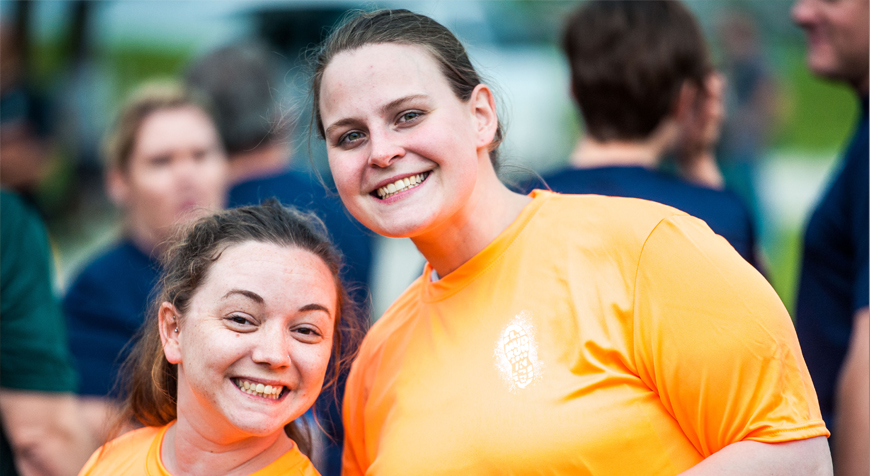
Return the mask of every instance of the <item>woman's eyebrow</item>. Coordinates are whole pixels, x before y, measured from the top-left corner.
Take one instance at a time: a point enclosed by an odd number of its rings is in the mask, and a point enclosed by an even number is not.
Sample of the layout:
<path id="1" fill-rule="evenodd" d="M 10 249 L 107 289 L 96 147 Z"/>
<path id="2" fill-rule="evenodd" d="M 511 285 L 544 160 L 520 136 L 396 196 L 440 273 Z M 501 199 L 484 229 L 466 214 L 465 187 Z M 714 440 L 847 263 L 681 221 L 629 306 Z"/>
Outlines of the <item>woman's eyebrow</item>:
<path id="1" fill-rule="evenodd" d="M 329 136 L 333 130 L 347 126 L 352 125 L 357 125 L 360 121 L 354 118 L 345 118 L 335 122 L 325 129 L 325 135 Z"/>
<path id="2" fill-rule="evenodd" d="M 399 98 L 388 103 L 381 108 L 381 113 L 384 114 L 392 110 L 399 108 L 408 102 L 419 99 L 424 99 L 428 97 L 427 95 L 423 94 L 414 94 Z"/>
<path id="3" fill-rule="evenodd" d="M 318 310 L 326 312 L 328 314 L 330 314 L 330 311 L 325 306 L 318 304 L 315 303 L 311 303 L 304 306 L 299 309 L 299 312 L 311 311 L 315 311 Z"/>
<path id="4" fill-rule="evenodd" d="M 232 289 L 221 298 L 226 299 L 232 295 L 239 294 L 244 296 L 262 305 L 265 301 L 260 295 L 254 292 L 246 290 L 240 289 Z"/>

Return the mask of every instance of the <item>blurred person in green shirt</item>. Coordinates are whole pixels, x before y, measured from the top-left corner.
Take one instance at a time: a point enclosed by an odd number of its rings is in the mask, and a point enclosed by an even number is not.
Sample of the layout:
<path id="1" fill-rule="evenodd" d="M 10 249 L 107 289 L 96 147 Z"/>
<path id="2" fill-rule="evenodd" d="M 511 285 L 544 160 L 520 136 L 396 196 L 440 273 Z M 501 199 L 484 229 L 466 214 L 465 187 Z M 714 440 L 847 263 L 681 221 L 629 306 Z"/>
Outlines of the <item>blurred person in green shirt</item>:
<path id="1" fill-rule="evenodd" d="M 75 475 L 98 444 L 88 437 L 78 409 L 75 394 L 78 378 L 72 366 L 66 340 L 64 317 L 52 287 L 53 270 L 48 239 L 36 212 L 15 195 L 5 191 L 0 191 L 0 309 L 0 448 L 0 475 Z"/>

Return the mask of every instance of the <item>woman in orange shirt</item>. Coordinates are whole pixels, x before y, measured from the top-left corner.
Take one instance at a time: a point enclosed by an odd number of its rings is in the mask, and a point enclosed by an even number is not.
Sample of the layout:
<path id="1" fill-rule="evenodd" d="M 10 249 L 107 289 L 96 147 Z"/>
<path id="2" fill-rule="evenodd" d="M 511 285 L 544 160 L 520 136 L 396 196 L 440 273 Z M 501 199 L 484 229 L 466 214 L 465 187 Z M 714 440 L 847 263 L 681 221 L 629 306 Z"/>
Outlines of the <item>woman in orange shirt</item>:
<path id="1" fill-rule="evenodd" d="M 313 405 L 322 388 L 331 357 L 338 363 L 341 344 L 337 326 L 351 312 L 339 278 L 340 262 L 318 218 L 269 202 L 262 205 L 229 210 L 198 220 L 170 250 L 156 308 L 126 367 L 130 378 L 124 417 L 134 417 L 146 426 L 111 441 L 93 455 L 80 475 L 181 475 L 196 474 L 249 475 L 318 474 L 306 456 L 311 446 L 300 418 Z"/>
<path id="2" fill-rule="evenodd" d="M 491 89 L 480 80 L 459 40 L 433 19 L 404 10 L 382 10 L 353 17 L 331 34 L 317 55 L 312 86 L 314 127 L 325 140 L 330 167 L 339 194 L 349 211 L 369 229 L 388 237 L 409 237 L 428 261 L 424 271 L 368 333 L 349 377 L 344 403 L 346 475 L 475 474 L 830 474 L 830 457 L 815 395 L 788 314 L 766 281 L 703 222 L 672 208 L 642 200 L 533 192 L 528 197 L 512 192 L 497 179 L 495 150 L 503 137 Z"/>

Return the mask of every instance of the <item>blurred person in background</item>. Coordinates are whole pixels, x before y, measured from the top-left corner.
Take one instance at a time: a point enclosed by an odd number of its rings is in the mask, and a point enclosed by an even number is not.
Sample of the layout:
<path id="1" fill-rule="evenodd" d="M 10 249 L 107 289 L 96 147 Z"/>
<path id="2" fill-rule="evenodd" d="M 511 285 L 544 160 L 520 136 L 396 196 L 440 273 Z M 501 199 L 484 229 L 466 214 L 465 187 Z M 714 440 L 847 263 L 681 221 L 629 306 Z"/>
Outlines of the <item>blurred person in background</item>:
<path id="1" fill-rule="evenodd" d="M 0 150 L 0 182 L 4 187 L 23 193 L 31 192 L 46 174 L 50 155 L 50 145 L 48 137 L 48 106 L 27 84 L 23 60 L 25 40 L 18 28 L 4 23 L 0 29 L 0 142 L 3 146 Z"/>
<path id="2" fill-rule="evenodd" d="M 83 413 L 93 434 L 102 442 L 118 398 L 115 385 L 119 365 L 128 352 L 131 341 L 143 322 L 150 295 L 155 290 L 160 270 L 159 256 L 174 226 L 222 208 L 225 202 L 227 175 L 226 156 L 206 100 L 173 83 L 152 83 L 143 86 L 133 92 L 121 109 L 105 143 L 106 185 L 111 200 L 121 209 L 124 219 L 124 232 L 122 240 L 87 265 L 70 286 L 63 303 L 68 322 L 70 348 L 81 377 L 80 394 Z"/>
<path id="3" fill-rule="evenodd" d="M 805 237 L 796 314 L 797 331 L 810 372 L 817 390 L 823 416 L 832 433 L 831 441 L 836 475 L 867 475 L 870 470 L 870 326 L 868 322 L 868 167 L 868 55 L 868 0 L 799 0 L 792 7 L 792 18 L 807 34 L 807 61 L 810 69 L 821 77 L 848 84 L 855 92 L 860 104 L 860 116 L 839 170 L 808 221 Z"/>
<path id="4" fill-rule="evenodd" d="M 75 392 L 78 383 L 67 345 L 63 313 L 53 290 L 53 266 L 48 238 L 36 212 L 16 195 L 5 191 L 0 191 L 0 307 L 0 437 L 0 476 L 61 475 L 74 475 L 86 460 L 88 455 L 98 444 L 88 433 L 77 407 Z"/>
<path id="5" fill-rule="evenodd" d="M 276 97 L 278 91 L 272 81 L 272 66 L 266 48 L 258 43 L 246 43 L 220 48 L 194 62 L 187 73 L 188 84 L 209 96 L 217 111 L 218 126 L 229 157 L 231 185 L 228 205 L 232 207 L 257 204 L 268 198 L 277 198 L 280 202 L 314 212 L 324 221 L 333 240 L 343 255 L 346 265 L 341 277 L 351 290 L 354 301 L 361 303 L 368 301 L 368 282 L 372 257 L 372 238 L 344 209 L 338 197 L 329 193 L 322 184 L 302 173 L 291 170 L 292 150 L 290 135 L 296 118 L 290 116 Z M 340 412 L 333 398 L 323 398 L 317 404 L 318 418 L 328 436 L 314 458 L 319 470 L 326 475 L 338 475 L 340 471 L 342 432 Z M 341 375 L 338 387 L 339 395 L 343 394 L 345 375 Z M 359 314 L 363 328 L 368 318 L 368 311 Z"/>
<path id="6" fill-rule="evenodd" d="M 713 68 L 702 32 L 691 13 L 677 1 L 595 1 L 583 5 L 567 21 L 562 38 L 562 47 L 571 69 L 571 90 L 586 127 L 586 136 L 580 139 L 571 155 L 569 168 L 545 177 L 546 184 L 556 193 L 595 194 L 640 198 L 658 202 L 677 208 L 706 221 L 713 231 L 722 236 L 748 261 L 757 267 L 755 252 L 756 239 L 749 210 L 737 196 L 725 190 L 714 152 L 719 135 L 723 111 L 723 80 Z M 665 157 L 674 153 L 682 179 L 658 170 Z"/>
<path id="7" fill-rule="evenodd" d="M 716 154 L 727 188 L 735 192 L 749 207 L 758 236 L 763 236 L 762 230 L 764 222 L 760 217 L 756 180 L 756 170 L 776 121 L 777 99 L 777 86 L 761 48 L 757 27 L 751 16 L 742 12 L 732 11 L 723 16 L 718 29 L 722 53 L 722 70 L 726 79 L 725 100 L 725 117 L 722 129 L 722 134 L 717 146 Z"/>

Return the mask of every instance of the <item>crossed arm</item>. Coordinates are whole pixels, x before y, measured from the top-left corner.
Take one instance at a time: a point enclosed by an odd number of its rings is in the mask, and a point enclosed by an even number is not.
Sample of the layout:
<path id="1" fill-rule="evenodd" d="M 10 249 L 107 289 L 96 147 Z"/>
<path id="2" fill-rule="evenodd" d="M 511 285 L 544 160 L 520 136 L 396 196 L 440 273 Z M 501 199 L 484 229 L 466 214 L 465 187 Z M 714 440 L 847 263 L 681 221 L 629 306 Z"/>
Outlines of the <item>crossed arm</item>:
<path id="1" fill-rule="evenodd" d="M 98 445 L 97 441 L 92 440 L 81 420 L 76 398 L 73 394 L 30 391 L 6 390 L 0 390 L 0 419 L 2 419 L 3 429 L 13 451 L 17 469 L 22 476 L 55 476 L 76 475 Z"/>
<path id="2" fill-rule="evenodd" d="M 846 476 L 859 475 L 867 476 L 870 465 L 870 356 L 870 314 L 867 307 L 856 312 L 850 344 L 839 378 L 836 394 L 836 406 L 837 414 L 835 427 L 837 434 L 834 440 L 834 455 L 837 474 Z"/>

